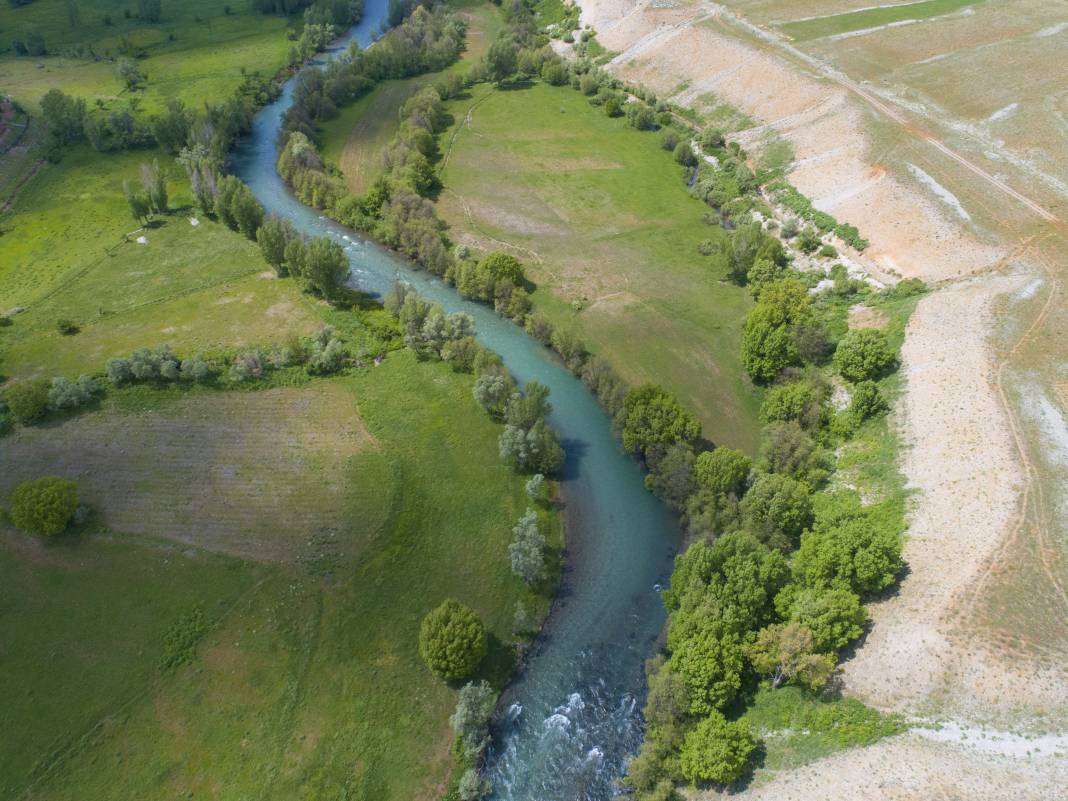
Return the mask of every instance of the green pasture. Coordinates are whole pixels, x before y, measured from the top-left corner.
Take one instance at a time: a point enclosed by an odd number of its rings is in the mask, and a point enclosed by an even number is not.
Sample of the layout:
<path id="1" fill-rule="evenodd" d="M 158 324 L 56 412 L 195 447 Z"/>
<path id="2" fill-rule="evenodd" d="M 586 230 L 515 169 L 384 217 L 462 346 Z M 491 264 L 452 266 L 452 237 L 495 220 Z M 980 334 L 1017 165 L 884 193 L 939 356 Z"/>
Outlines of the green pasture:
<path id="1" fill-rule="evenodd" d="M 515 602 L 523 598 L 534 615 L 546 612 L 547 600 L 528 591 L 510 572 L 507 550 L 512 525 L 528 505 L 521 480 L 496 458 L 498 430 L 471 399 L 471 379 L 402 351 L 393 353 L 381 366 L 332 381 L 352 394 L 352 425 L 359 425 L 356 409 L 376 442 L 350 459 L 345 470 L 345 513 L 330 530 L 272 532 L 278 538 L 307 540 L 306 557 L 295 563 L 250 563 L 154 539 L 97 531 L 72 534 L 46 546 L 11 530 L 0 532 L 0 607 L 9 623 L 0 673 L 6 686 L 19 688 L 0 703 L 0 715 L 21 734 L 0 744 L 0 774 L 5 795 L 13 796 L 32 785 L 35 799 L 310 798 L 408 799 L 436 797 L 451 769 L 448 722 L 456 692 L 430 675 L 417 654 L 417 631 L 422 615 L 446 597 L 456 597 L 479 611 L 495 635 L 483 675 L 499 682 L 511 662 L 510 631 Z M 159 668 L 164 634 L 195 607 L 202 608 L 210 625 L 191 663 L 170 671 Z M 556 520 L 542 510 L 554 546 L 561 542 Z M 167 486 L 155 481 L 145 487 L 166 505 Z M 262 425 L 286 431 L 287 420 L 264 420 Z M 235 497 L 234 503 L 258 503 L 256 497 Z"/>
<path id="2" fill-rule="evenodd" d="M 739 355 L 742 323 L 751 302 L 747 291 L 726 281 L 718 262 L 697 252 L 702 240 L 721 241 L 723 230 L 702 220 L 708 207 L 688 194 L 682 170 L 652 133 L 636 131 L 621 119 L 611 119 L 576 91 L 539 84 L 503 91 L 480 85 L 472 97 L 449 102 L 447 106 L 458 126 L 443 134 L 444 165 L 439 210 L 451 227 L 453 238 L 486 250 L 507 248 L 523 261 L 536 287 L 535 306 L 557 326 L 574 328 L 592 351 L 605 357 L 631 385 L 652 380 L 677 393 L 682 403 L 700 416 L 706 436 L 720 444 L 756 449 L 758 392 L 744 377 Z"/>

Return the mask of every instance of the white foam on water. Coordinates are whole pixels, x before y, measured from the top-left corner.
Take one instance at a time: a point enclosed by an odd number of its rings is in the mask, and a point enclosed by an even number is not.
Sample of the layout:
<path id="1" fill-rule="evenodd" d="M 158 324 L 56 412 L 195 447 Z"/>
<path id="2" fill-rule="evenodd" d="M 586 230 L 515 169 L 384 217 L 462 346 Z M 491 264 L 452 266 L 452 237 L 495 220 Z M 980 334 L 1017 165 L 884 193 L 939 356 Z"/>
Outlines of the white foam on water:
<path id="1" fill-rule="evenodd" d="M 568 716 L 558 713 L 552 715 L 544 721 L 544 727 L 547 731 L 555 729 L 565 729 L 569 727 L 571 722 Z"/>
<path id="2" fill-rule="evenodd" d="M 910 172 L 942 200 L 953 209 L 962 220 L 970 221 L 971 217 L 961 204 L 958 198 L 921 168 L 910 163 L 906 165 Z"/>

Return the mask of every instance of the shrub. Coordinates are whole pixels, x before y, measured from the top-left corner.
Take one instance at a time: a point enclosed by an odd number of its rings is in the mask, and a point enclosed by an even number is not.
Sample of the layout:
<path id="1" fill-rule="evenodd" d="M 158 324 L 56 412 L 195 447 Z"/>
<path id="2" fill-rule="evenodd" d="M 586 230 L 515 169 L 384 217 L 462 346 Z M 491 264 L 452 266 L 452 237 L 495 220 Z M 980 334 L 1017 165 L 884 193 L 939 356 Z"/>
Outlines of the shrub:
<path id="1" fill-rule="evenodd" d="M 427 666 L 438 676 L 450 681 L 469 677 L 477 668 L 487 653 L 487 636 L 485 626 L 474 611 L 452 599 L 447 599 L 439 606 L 427 614 L 422 621 L 419 638 L 419 651 Z"/>
<path id="2" fill-rule="evenodd" d="M 757 746 L 745 721 L 728 722 L 719 712 L 715 712 L 701 721 L 685 738 L 680 754 L 679 764 L 683 776 L 692 782 L 713 782 L 721 784 L 728 784 L 741 778 L 747 770 L 749 758 Z"/>
<path id="3" fill-rule="evenodd" d="M 854 425 L 858 425 L 869 419 L 883 415 L 889 410 L 889 405 L 882 395 L 877 384 L 871 380 L 858 382 L 854 387 L 849 412 L 850 417 Z"/>
<path id="4" fill-rule="evenodd" d="M 674 157 L 676 162 L 685 167 L 692 167 L 697 165 L 698 161 L 697 157 L 693 152 L 691 145 L 688 141 L 679 141 L 674 150 Z"/>
<path id="5" fill-rule="evenodd" d="M 883 332 L 872 328 L 851 330 L 840 340 L 834 354 L 834 363 L 843 377 L 852 382 L 859 382 L 878 377 L 890 368 L 895 360 L 895 354 Z"/>
<path id="6" fill-rule="evenodd" d="M 48 394 L 48 403 L 50 409 L 57 410 L 76 409 L 90 404 L 101 391 L 101 387 L 96 380 L 83 374 L 74 383 L 63 377 L 57 377 L 53 379 Z"/>
<path id="7" fill-rule="evenodd" d="M 267 369 L 267 362 L 263 353 L 258 350 L 250 350 L 237 355 L 229 371 L 230 380 L 239 383 L 261 377 Z"/>
<path id="8" fill-rule="evenodd" d="M 23 482 L 18 485 L 12 494 L 10 515 L 15 527 L 28 532 L 44 536 L 54 536 L 64 531 L 75 514 L 78 505 L 76 485 L 71 481 L 57 477 L 44 477 Z"/>
<path id="9" fill-rule="evenodd" d="M 46 379 L 17 383 L 6 391 L 4 397 L 11 414 L 20 424 L 27 425 L 40 421 L 46 415 L 48 408 L 50 382 Z"/>
<path id="10" fill-rule="evenodd" d="M 674 151 L 680 140 L 678 132 L 670 127 L 664 127 L 659 134 L 659 141 L 662 148 L 668 151 Z"/>
<path id="11" fill-rule="evenodd" d="M 133 380 L 133 374 L 130 361 L 128 359 L 114 358 L 107 361 L 105 368 L 108 380 L 115 386 L 120 386 Z"/>
<path id="12" fill-rule="evenodd" d="M 797 541 L 803 530 L 812 522 L 812 508 L 810 492 L 805 484 L 785 475 L 765 473 L 758 476 L 742 501 L 741 510 L 749 529 L 760 536 L 765 543 L 786 550 Z"/>
<path id="13" fill-rule="evenodd" d="M 68 319 L 61 319 L 57 321 L 57 330 L 63 335 L 70 336 L 79 332 L 79 327 L 72 321 Z"/>
<path id="14" fill-rule="evenodd" d="M 477 760 L 489 742 L 488 725 L 496 703 L 497 695 L 486 681 L 468 683 L 460 690 L 458 702 L 454 714 L 450 717 L 449 722 L 458 739 L 467 759 L 472 762 Z"/>

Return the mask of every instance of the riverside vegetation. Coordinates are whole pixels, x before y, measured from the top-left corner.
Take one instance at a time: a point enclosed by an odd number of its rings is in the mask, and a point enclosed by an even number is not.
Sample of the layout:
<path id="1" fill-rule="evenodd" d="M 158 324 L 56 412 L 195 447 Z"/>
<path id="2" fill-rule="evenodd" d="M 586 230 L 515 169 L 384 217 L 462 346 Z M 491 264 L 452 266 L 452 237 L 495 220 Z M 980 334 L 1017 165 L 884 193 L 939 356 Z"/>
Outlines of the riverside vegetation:
<path id="1" fill-rule="evenodd" d="M 77 98 L 67 94 L 60 104 L 72 138 L 53 140 L 58 166 L 31 182 L 3 223 L 13 228 L 0 245 L 18 258 L 0 277 L 1 294 L 25 304 L 0 329 L 5 371 L 19 377 L 0 392 L 0 475 L 9 513 L 2 521 L 4 596 L 13 617 L 4 680 L 25 690 L 4 709 L 23 734 L 0 751 L 3 791 L 59 798 L 78 795 L 165 796 L 208 790 L 215 776 L 260 797 L 345 794 L 359 798 L 409 798 L 421 791 L 425 775 L 449 774 L 447 718 L 455 711 L 456 689 L 434 678 L 419 656 L 419 619 L 443 599 L 457 598 L 482 621 L 486 648 L 471 677 L 482 695 L 503 686 L 520 651 L 544 618 L 557 576 L 562 538 L 551 482 L 538 473 L 520 479 L 514 470 L 553 469 L 563 455 L 543 419 L 548 400 L 533 387 L 498 421 L 479 412 L 476 380 L 451 367 L 500 363 L 473 343 L 470 321 L 452 319 L 465 336 L 440 343 L 421 329 L 417 355 L 400 350 L 408 333 L 387 311 L 343 286 L 348 260 L 334 241 L 299 237 L 284 221 L 270 219 L 243 183 L 225 173 L 228 143 L 269 95 L 259 95 L 228 118 L 168 106 L 173 146 L 99 154 L 78 140 L 87 133 Z M 144 227 L 83 267 L 78 243 L 61 243 L 28 284 L 21 242 L 40 247 L 51 238 L 24 228 L 33 219 L 55 220 L 55 194 L 94 186 L 102 174 L 107 188 L 96 218 L 103 232 Z M 237 291 L 248 298 L 226 312 L 237 325 L 222 325 L 211 301 Z M 460 787 L 478 758 L 469 734 L 454 781 Z M 119 460 L 100 438 L 131 449 Z M 297 465 L 278 458 L 278 448 L 298 451 Z M 499 440 L 510 431 L 516 447 L 512 458 Z M 140 312 L 150 312 L 148 325 L 129 325 Z M 181 327 L 161 334 L 160 319 Z"/>
<path id="2" fill-rule="evenodd" d="M 698 249 L 719 264 L 726 279 L 746 288 L 754 299 L 740 332 L 740 364 L 763 391 L 761 444 L 757 458 L 703 441 L 700 423 L 670 392 L 652 384 L 630 389 L 569 330 L 555 327 L 537 313 L 523 266 L 513 255 L 497 251 L 475 261 L 464 247 L 453 248 L 427 197 L 436 197 L 440 182 L 425 165 L 438 158 L 444 104 L 461 90 L 445 82 L 412 96 L 400 111 L 401 125 L 384 161 L 386 174 L 363 196 L 352 196 L 332 169 L 313 154 L 297 167 L 296 154 L 314 153 L 314 130 L 292 134 L 280 163 L 299 193 L 343 222 L 371 231 L 456 286 L 463 295 L 486 301 L 558 352 L 566 364 L 590 386 L 616 421 L 623 445 L 648 467 L 647 486 L 678 512 L 694 543 L 679 558 L 665 601 L 670 613 L 666 655 L 651 662 L 646 744 L 631 765 L 627 780 L 643 798 L 669 799 L 677 782 L 732 784 L 750 772 L 760 732 L 812 723 L 805 735 L 826 751 L 901 731 L 901 722 L 820 692 L 831 678 L 839 651 L 860 636 L 867 619 L 862 602 L 892 587 L 900 571 L 905 506 L 885 416 L 897 384 L 893 374 L 904 321 L 922 284 L 907 282 L 878 293 L 833 266 L 831 290 L 811 293 L 822 274 L 794 270 L 791 251 L 833 261 L 837 250 L 820 236 L 830 231 L 860 250 L 866 245 L 855 228 L 821 215 L 781 178 L 781 168 L 765 164 L 750 170 L 748 155 L 714 130 L 698 131 L 644 89 L 623 86 L 585 60 L 565 64 L 548 48 L 527 7 L 515 2 L 505 11 L 508 25 L 464 83 L 488 82 L 520 92 L 534 80 L 551 87 L 570 85 L 606 114 L 649 136 L 650 146 L 670 150 L 711 221 L 727 230 Z M 846 310 L 859 301 L 893 310 L 893 328 L 846 331 Z M 781 231 L 758 221 L 774 217 L 761 188 L 793 214 Z M 853 453 L 877 451 L 875 463 L 861 466 Z M 800 753 L 807 749 L 794 739 L 783 748 Z M 769 763 L 790 761 L 786 754 L 771 754 Z"/>

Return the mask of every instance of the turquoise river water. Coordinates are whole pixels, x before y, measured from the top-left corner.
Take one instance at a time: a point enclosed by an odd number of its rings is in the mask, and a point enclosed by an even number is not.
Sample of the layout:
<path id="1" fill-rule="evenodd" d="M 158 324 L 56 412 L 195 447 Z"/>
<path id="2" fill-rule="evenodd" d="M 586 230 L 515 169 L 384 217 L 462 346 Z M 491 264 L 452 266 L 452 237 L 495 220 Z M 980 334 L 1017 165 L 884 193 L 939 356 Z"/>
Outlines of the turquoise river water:
<path id="1" fill-rule="evenodd" d="M 664 507 L 644 489 L 642 472 L 613 437 L 608 418 L 589 391 L 561 365 L 551 352 L 486 306 L 463 300 L 453 289 L 400 257 L 326 218 L 295 199 L 275 171 L 281 118 L 291 103 L 293 80 L 289 81 L 279 99 L 256 115 L 253 132 L 240 142 L 234 153 L 235 173 L 250 186 L 269 213 L 287 218 L 307 236 L 330 236 L 343 244 L 350 258 L 352 286 L 371 293 L 386 294 L 398 278 L 410 282 L 421 295 L 450 311 L 463 311 L 475 318 L 478 340 L 501 355 L 517 382 L 539 381 L 551 388 L 552 424 L 560 436 L 568 456 L 560 485 L 568 518 L 568 555 L 563 586 L 544 633 L 539 637 L 522 672 L 515 677 L 502 700 L 485 771 L 499 801 L 603 801 L 620 793 L 616 783 L 628 758 L 640 745 L 644 660 L 652 654 L 665 617 L 656 585 L 665 582 L 678 538 L 676 526 Z M 366 0 L 363 18 L 331 52 L 341 54 L 353 38 L 366 48 L 385 24 L 388 0 Z"/>

